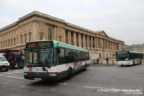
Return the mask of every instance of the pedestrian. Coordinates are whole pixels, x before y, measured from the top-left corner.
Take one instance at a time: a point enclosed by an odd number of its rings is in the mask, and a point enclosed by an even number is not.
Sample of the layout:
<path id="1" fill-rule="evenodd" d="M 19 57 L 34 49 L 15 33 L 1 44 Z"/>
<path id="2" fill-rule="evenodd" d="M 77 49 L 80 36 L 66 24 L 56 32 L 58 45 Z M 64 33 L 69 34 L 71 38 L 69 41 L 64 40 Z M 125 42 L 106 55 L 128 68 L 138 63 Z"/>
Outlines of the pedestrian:
<path id="1" fill-rule="evenodd" d="M 106 61 L 108 65 L 109 58 L 107 56 Z"/>
<path id="2" fill-rule="evenodd" d="M 99 58 L 97 58 L 97 64 L 99 64 Z"/>

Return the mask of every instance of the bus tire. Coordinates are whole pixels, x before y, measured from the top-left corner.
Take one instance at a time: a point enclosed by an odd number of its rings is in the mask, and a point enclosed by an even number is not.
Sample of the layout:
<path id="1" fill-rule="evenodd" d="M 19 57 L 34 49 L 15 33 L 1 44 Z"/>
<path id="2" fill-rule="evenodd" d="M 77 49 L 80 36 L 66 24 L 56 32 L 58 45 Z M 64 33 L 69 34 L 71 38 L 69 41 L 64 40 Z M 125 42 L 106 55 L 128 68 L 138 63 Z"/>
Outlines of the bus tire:
<path id="1" fill-rule="evenodd" d="M 72 73 L 72 68 L 70 67 L 68 71 L 68 73 L 67 77 L 70 78 L 71 77 L 73 72 Z"/>
<path id="2" fill-rule="evenodd" d="M 18 67 L 21 69 L 23 69 L 23 66 Z"/>
<path id="3" fill-rule="evenodd" d="M 142 64 L 142 60 L 140 60 L 140 64 Z"/>
<path id="4" fill-rule="evenodd" d="M 7 68 L 2 71 L 6 72 L 10 69 Z"/>
<path id="5" fill-rule="evenodd" d="M 88 64 L 84 65 L 84 70 L 83 68 L 84 71 L 87 70 L 87 65 Z"/>

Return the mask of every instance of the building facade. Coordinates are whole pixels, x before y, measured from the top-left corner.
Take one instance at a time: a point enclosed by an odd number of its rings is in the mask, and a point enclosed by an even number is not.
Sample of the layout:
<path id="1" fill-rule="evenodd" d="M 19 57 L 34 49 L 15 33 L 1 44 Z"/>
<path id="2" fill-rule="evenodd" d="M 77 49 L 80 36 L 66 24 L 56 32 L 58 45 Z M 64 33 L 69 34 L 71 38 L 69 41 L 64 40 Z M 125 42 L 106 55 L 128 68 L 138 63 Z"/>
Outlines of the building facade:
<path id="1" fill-rule="evenodd" d="M 113 61 L 110 63 L 114 63 L 115 56 L 115 52 L 118 51 L 120 51 L 124 49 L 124 42 L 120 40 L 118 40 L 108 36 L 104 31 L 96 32 L 86 29 L 76 25 L 74 25 L 63 20 L 46 14 L 35 11 L 31 13 L 22 17 L 17 21 L 12 24 L 0 29 L 0 50 L 5 49 L 14 49 L 23 50 L 25 47 L 26 42 L 41 40 L 54 40 L 62 42 L 69 44 L 87 49 L 90 51 L 90 58 L 95 60 L 98 58 L 100 59 L 100 63 L 105 63 L 105 58 L 109 58 Z"/>

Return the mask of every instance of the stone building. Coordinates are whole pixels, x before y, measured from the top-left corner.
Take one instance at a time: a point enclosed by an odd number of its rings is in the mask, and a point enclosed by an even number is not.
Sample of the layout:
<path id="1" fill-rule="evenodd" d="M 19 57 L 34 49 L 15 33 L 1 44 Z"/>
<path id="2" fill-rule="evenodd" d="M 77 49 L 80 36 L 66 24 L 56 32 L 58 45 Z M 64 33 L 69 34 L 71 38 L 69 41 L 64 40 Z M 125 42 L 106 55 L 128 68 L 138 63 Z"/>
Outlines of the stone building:
<path id="1" fill-rule="evenodd" d="M 14 49 L 23 50 L 25 46 L 26 42 L 40 40 L 54 40 L 70 44 L 76 46 L 84 48 L 90 50 L 90 57 L 93 59 L 100 58 L 101 62 L 104 63 L 103 61 L 108 57 L 108 58 L 113 59 L 115 58 L 115 52 L 121 50 L 123 50 L 124 42 L 120 40 L 118 40 L 108 36 L 104 31 L 97 32 L 86 29 L 76 25 L 74 25 L 63 20 L 46 14 L 35 11 L 31 13 L 22 17 L 17 21 L 1 29 L 0 30 L 0 50 L 5 49 Z"/>

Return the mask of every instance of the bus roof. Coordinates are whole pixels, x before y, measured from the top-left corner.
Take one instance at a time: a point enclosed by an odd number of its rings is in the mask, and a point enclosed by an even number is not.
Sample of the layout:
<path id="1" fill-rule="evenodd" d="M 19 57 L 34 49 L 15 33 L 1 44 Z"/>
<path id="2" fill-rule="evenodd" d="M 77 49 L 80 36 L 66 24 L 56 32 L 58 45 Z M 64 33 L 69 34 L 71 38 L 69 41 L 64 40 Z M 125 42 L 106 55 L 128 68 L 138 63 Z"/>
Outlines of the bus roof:
<path id="1" fill-rule="evenodd" d="M 131 51 L 117 51 L 117 53 L 126 52 L 138 54 L 144 54 L 143 52 Z"/>
<path id="2" fill-rule="evenodd" d="M 88 50 L 78 47 L 77 47 L 67 44 L 59 43 L 58 41 L 57 46 L 59 47 L 68 48 L 76 50 L 88 52 Z"/>
<path id="3" fill-rule="evenodd" d="M 143 54 L 144 54 L 143 52 L 131 51 L 128 52 L 132 53 Z"/>
<path id="4" fill-rule="evenodd" d="M 40 40 L 42 41 L 37 41 L 27 42 L 30 43 L 43 42 L 45 42 L 52 41 L 54 45 L 54 47 L 57 47 L 68 48 L 76 50 L 88 52 L 88 50 L 78 47 L 68 44 L 61 42 L 53 40 Z"/>

